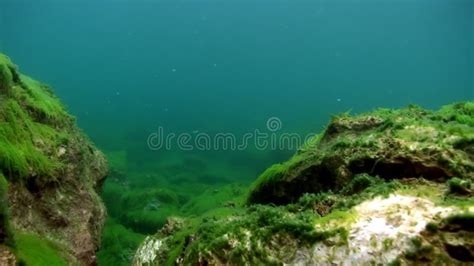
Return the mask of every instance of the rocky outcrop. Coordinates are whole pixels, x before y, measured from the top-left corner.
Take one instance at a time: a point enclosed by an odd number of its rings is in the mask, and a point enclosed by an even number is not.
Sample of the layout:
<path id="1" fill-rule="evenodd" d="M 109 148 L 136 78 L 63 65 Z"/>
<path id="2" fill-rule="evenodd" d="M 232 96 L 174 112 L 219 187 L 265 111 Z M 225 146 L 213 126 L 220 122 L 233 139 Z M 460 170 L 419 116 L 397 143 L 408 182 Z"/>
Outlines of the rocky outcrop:
<path id="1" fill-rule="evenodd" d="M 264 203 L 285 204 L 295 201 L 303 194 L 340 189 L 356 175 L 364 173 L 390 180 L 402 178 L 421 177 L 435 181 L 442 181 L 455 176 L 474 180 L 473 148 L 474 144 L 473 128 L 474 124 L 474 103 L 462 103 L 446 107 L 438 112 L 431 112 L 414 106 L 399 110 L 378 110 L 374 112 L 354 117 L 343 115 L 334 118 L 323 134 L 317 136 L 304 147 L 289 161 L 272 167 L 259 178 L 249 197 L 249 203 Z"/>
<path id="2" fill-rule="evenodd" d="M 100 234 L 106 215 L 104 206 L 97 193 L 107 174 L 107 163 L 102 153 L 96 149 L 75 124 L 75 119 L 67 113 L 64 107 L 47 86 L 19 73 L 17 69 L 5 55 L 0 54 L 0 173 L 8 182 L 6 202 L 9 208 L 3 216 L 4 225 L 12 228 L 8 233 L 12 241 L 9 245 L 21 259 L 28 264 L 28 251 L 35 247 L 22 247 L 20 243 L 30 243 L 31 241 L 14 241 L 16 233 L 23 235 L 27 234 L 28 239 L 44 239 L 45 245 L 53 245 L 61 260 L 71 264 L 91 265 L 96 263 L 95 253 L 100 245 Z"/>
<path id="3" fill-rule="evenodd" d="M 250 189 L 245 205 L 228 207 L 211 216 L 180 219 L 174 218 L 155 235 L 148 237 L 136 252 L 134 265 L 188 264 L 211 265 L 257 265 L 261 264 L 292 265 L 363 265 L 376 263 L 414 265 L 421 263 L 460 265 L 473 264 L 472 225 L 474 221 L 474 203 L 471 184 L 474 179 L 474 102 L 468 102 L 447 106 L 435 112 L 413 106 L 399 110 L 382 109 L 356 116 L 342 115 L 334 118 L 325 131 L 308 142 L 288 161 L 271 167 L 261 175 Z"/>

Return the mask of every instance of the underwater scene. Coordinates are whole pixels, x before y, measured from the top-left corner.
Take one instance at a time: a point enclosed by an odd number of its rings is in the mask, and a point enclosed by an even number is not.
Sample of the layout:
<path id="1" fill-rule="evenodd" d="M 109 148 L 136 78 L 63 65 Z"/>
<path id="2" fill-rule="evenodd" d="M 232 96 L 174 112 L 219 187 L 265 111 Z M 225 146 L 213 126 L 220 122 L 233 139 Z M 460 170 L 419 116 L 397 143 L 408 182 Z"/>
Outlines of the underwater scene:
<path id="1" fill-rule="evenodd" d="M 0 265 L 54 266 L 66 265 L 474 265 L 474 2 L 470 0 L 35 0 L 0 0 Z"/>

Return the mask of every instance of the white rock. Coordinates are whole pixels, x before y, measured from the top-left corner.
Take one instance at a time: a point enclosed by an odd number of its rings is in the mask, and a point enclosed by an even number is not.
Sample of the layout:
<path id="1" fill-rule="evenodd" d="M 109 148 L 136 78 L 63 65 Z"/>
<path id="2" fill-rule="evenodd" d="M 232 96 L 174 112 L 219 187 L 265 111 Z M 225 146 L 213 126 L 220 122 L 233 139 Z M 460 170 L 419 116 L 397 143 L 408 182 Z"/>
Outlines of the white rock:
<path id="1" fill-rule="evenodd" d="M 298 250 L 294 259 L 289 265 L 368 265 L 375 261 L 379 263 L 386 264 L 394 260 L 411 246 L 411 239 L 425 229 L 427 223 L 438 217 L 445 218 L 457 210 L 453 208 L 438 207 L 428 199 L 394 194 L 387 198 L 378 197 L 372 200 L 364 202 L 354 208 L 357 217 L 355 222 L 347 226 L 349 233 L 347 245 L 333 245 L 329 246 L 321 242 L 312 247 Z"/>

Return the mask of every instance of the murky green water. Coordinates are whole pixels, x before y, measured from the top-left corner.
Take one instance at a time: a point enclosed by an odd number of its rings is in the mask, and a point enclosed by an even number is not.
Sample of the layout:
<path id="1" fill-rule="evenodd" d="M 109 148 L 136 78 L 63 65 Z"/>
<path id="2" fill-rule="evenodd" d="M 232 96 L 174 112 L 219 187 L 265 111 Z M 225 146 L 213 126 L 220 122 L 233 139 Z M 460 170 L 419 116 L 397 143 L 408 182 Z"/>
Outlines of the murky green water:
<path id="1" fill-rule="evenodd" d="M 103 197 L 109 209 L 109 217 L 99 258 L 102 265 L 127 264 L 136 246 L 146 234 L 156 232 L 168 216 L 200 214 L 220 206 L 224 202 L 242 195 L 245 186 L 270 164 L 286 159 L 304 139 L 305 134 L 320 131 L 332 114 L 348 111 L 363 112 L 378 107 L 400 107 L 411 103 L 433 108 L 450 102 L 474 99 L 474 2 L 469 0 L 406 0 L 272 1 L 212 1 L 106 0 L 86 1 L 68 0 L 18 1 L 2 0 L 0 4 L 0 50 L 11 56 L 23 72 L 49 83 L 78 120 L 79 124 L 108 156 L 112 167 L 111 174 L 104 188 Z M 298 137 L 279 146 L 283 133 Z M 267 146 L 257 143 L 258 134 L 264 134 Z"/>

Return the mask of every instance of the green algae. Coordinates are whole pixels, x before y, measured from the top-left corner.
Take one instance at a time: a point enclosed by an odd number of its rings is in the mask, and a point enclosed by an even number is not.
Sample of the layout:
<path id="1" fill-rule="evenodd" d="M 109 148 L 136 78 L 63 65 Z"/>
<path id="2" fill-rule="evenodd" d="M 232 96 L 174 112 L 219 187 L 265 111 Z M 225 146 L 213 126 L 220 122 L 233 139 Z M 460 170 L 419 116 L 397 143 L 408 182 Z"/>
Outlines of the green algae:
<path id="1" fill-rule="evenodd" d="M 108 151 L 106 153 L 109 163 L 111 169 L 114 169 L 114 171 L 122 172 L 126 172 L 128 168 L 127 161 L 127 155 L 126 151 Z"/>
<path id="2" fill-rule="evenodd" d="M 437 223 L 433 222 L 428 222 L 430 223 L 427 223 L 426 227 L 425 227 L 427 231 L 431 233 L 435 233 L 437 232 L 439 228 Z"/>
<path id="3" fill-rule="evenodd" d="M 235 183 L 233 184 L 227 185 L 217 188 L 210 188 L 205 190 L 198 195 L 190 199 L 187 203 L 183 205 L 181 209 L 182 213 L 187 216 L 191 215 L 195 215 L 200 216 L 211 210 L 221 209 L 223 207 L 238 207 L 244 204 L 246 190 L 246 186 L 239 184 Z"/>
<path id="4" fill-rule="evenodd" d="M 62 166 L 62 162 L 54 154 L 61 145 L 66 143 L 71 136 L 57 127 L 62 126 L 68 128 L 73 124 L 73 118 L 67 115 L 61 103 L 52 93 L 48 87 L 24 75 L 19 75 L 6 57 L 2 56 L 1 64 L 3 69 L 7 68 L 10 74 L 1 73 L 4 80 L 8 80 L 7 85 L 9 93 L 2 95 L 3 99 L 0 105 L 0 168 L 9 179 L 18 180 L 35 175 L 47 178 L 52 178 Z"/>
<path id="5" fill-rule="evenodd" d="M 332 215 L 322 218 L 311 210 L 293 212 L 287 207 L 276 207 L 260 205 L 254 205 L 245 209 L 231 209 L 217 216 L 207 214 L 197 218 L 186 219 L 184 225 L 170 235 L 159 234 L 155 237 L 161 238 L 164 244 L 159 256 L 160 264 L 171 265 L 178 261 L 183 264 L 192 263 L 198 261 L 208 261 L 232 264 L 274 264 L 285 259 L 292 254 L 291 250 L 280 254 L 277 250 L 282 246 L 268 244 L 282 241 L 281 245 L 300 245 L 309 246 L 339 234 L 343 240 L 347 237 L 347 231 L 343 228 L 338 226 L 332 229 L 316 229 L 316 225 L 328 223 L 332 221 L 340 221 L 343 217 L 347 221 L 351 220 L 351 214 L 344 212 L 336 212 Z"/>
<path id="6" fill-rule="evenodd" d="M 245 208 L 235 207 L 218 208 L 207 212 L 199 216 L 186 218 L 183 226 L 171 234 L 159 234 L 155 237 L 162 239 L 164 247 L 159 257 L 164 259 L 160 262 L 170 266 L 178 260 L 183 264 L 209 260 L 215 262 L 237 264 L 269 264 L 276 263 L 293 254 L 291 249 L 282 254 L 277 251 L 278 247 L 267 244 L 277 241 L 284 241 L 283 246 L 291 245 L 308 246 L 338 235 L 341 239 L 340 244 L 348 243 L 347 237 L 348 233 L 345 227 L 356 219 L 353 213 L 348 210 L 353 206 L 369 198 L 387 194 L 391 191 L 395 190 L 398 186 L 373 177 L 362 176 L 343 189 L 344 193 L 355 192 L 351 195 L 346 195 L 334 193 L 314 194 L 306 194 L 297 203 L 284 206 L 251 205 Z M 327 213 L 319 214 L 317 205 L 326 205 L 329 209 Z M 361 183 L 365 184 L 358 187 Z"/>
<path id="7" fill-rule="evenodd" d="M 451 122 L 455 121 L 459 123 L 467 125 L 474 128 L 474 102 L 467 102 L 465 103 L 459 103 L 451 105 L 444 106 L 437 114 L 443 121 L 447 122 Z"/>
<path id="8" fill-rule="evenodd" d="M 28 233 L 18 232 L 15 235 L 16 243 L 16 252 L 20 262 L 25 264 L 29 266 L 42 266 L 46 265 L 55 266 L 63 266 L 69 265 L 69 263 L 62 253 L 60 246 L 58 244 L 46 239 L 42 238 L 37 235 Z"/>
<path id="9" fill-rule="evenodd" d="M 296 241 L 304 245 L 310 245 L 328 238 L 340 232 L 338 231 L 319 231 L 314 228 L 314 215 L 310 212 L 304 212 L 296 214 L 289 213 L 282 208 L 261 206 L 254 206 L 237 216 L 233 216 L 223 219 L 207 221 L 200 224 L 196 230 L 195 235 L 196 240 L 187 247 L 184 259 L 184 263 L 200 260 L 214 260 L 216 256 L 221 261 L 226 261 L 233 264 L 240 264 L 244 263 L 257 264 L 264 263 L 266 264 L 275 262 L 275 258 L 272 258 L 271 253 L 265 243 L 270 243 L 274 237 L 278 236 L 286 239 L 289 241 Z"/>
<path id="10" fill-rule="evenodd" d="M 399 110 L 379 109 L 372 112 L 353 116 L 347 114 L 334 117 L 324 133 L 316 136 L 312 146 L 308 144 L 287 162 L 273 166 L 263 173 L 255 182 L 248 196 L 248 203 L 266 203 L 285 204 L 296 201 L 303 193 L 314 193 L 340 189 L 346 183 L 358 174 L 377 175 L 385 179 L 410 178 L 424 177 L 434 179 L 445 179 L 455 176 L 473 180 L 474 164 L 471 159 L 474 132 L 469 120 L 472 114 L 472 101 L 447 106 L 436 112 L 427 110 L 414 106 Z"/>
<path id="11" fill-rule="evenodd" d="M 240 212 L 245 197 L 246 185 L 238 184 L 233 184 L 221 186 L 198 186 L 186 183 L 177 185 L 162 179 L 152 174 L 136 173 L 137 177 L 130 173 L 126 175 L 113 169 L 104 187 L 102 197 L 108 207 L 109 217 L 108 224 L 103 232 L 102 239 L 104 248 L 99 252 L 98 257 L 100 261 L 114 261 L 114 265 L 130 265 L 131 259 L 128 252 L 119 252 L 116 244 L 109 249 L 108 243 L 117 235 L 121 235 L 125 238 L 139 236 L 143 239 L 145 234 L 151 234 L 162 228 L 167 226 L 169 217 L 186 217 L 187 233 L 180 233 L 172 239 L 174 244 L 170 247 L 178 253 L 179 245 L 184 245 L 186 237 L 190 235 L 203 220 L 210 221 L 234 215 Z M 137 248 L 140 243 L 129 241 L 125 241 L 129 244 L 123 246 Z M 141 181 L 141 183 L 129 181 L 132 179 Z M 117 156 L 111 159 L 116 160 Z M 112 165 L 117 164 L 112 161 Z"/>
<path id="12" fill-rule="evenodd" d="M 103 249 L 98 252 L 98 259 L 99 265 L 129 265 L 129 261 L 133 258 L 135 251 L 136 247 L 146 238 L 142 235 L 131 231 L 113 219 L 109 218 L 106 223 L 102 239 L 102 245 L 107 247 L 107 249 Z"/>
<path id="13" fill-rule="evenodd" d="M 108 194 L 104 196 L 105 201 L 111 206 L 115 206 L 110 209 L 110 214 L 123 224 L 132 229 L 136 232 L 144 234 L 156 232 L 157 228 L 161 228 L 165 223 L 168 216 L 178 213 L 180 207 L 178 196 L 168 189 L 156 188 L 151 187 L 147 189 L 131 191 L 120 186 L 114 185 L 111 182 L 108 189 Z"/>
<path id="14" fill-rule="evenodd" d="M 37 121 L 45 121 L 49 124 L 62 124 L 65 119 L 73 119 L 66 112 L 64 106 L 54 94 L 51 88 L 46 85 L 39 82 L 25 75 L 21 75 L 22 87 L 24 90 L 24 95 L 18 96 L 23 98 L 26 104 L 29 108 L 33 109 L 32 112 L 36 117 Z"/>
<path id="15" fill-rule="evenodd" d="M 3 220 L 12 220 L 11 224 L 18 230 L 27 230 L 28 232 L 11 233 L 6 240 L 15 240 L 14 250 L 21 261 L 29 265 L 72 265 L 78 259 L 92 263 L 96 258 L 81 253 L 93 253 L 99 244 L 98 235 L 105 212 L 100 199 L 96 193 L 100 186 L 100 182 L 106 175 L 106 161 L 76 126 L 74 118 L 67 113 L 65 108 L 48 86 L 20 73 L 7 56 L 0 54 L 0 175 L 10 186 L 8 202 L 4 197 L 6 193 L 2 193 L 2 231 L 8 230 Z M 75 235 L 80 232 L 86 236 L 83 243 L 73 243 Z M 80 215 L 86 214 L 89 210 L 94 218 L 84 222 Z M 7 217 L 9 204 L 11 204 L 11 216 Z M 88 223 L 85 231 L 82 224 L 76 223 Z M 39 235 L 28 234 L 36 231 Z M 58 240 L 61 244 L 56 244 L 53 240 Z M 86 237 L 90 233 L 90 240 Z M 53 230 L 54 234 L 49 235 Z"/>
<path id="16" fill-rule="evenodd" d="M 396 261 L 406 264 L 413 265 L 423 263 L 423 264 L 444 265 L 470 265 L 474 259 L 473 245 L 474 219 L 474 213 L 467 211 L 456 212 L 445 218 L 430 222 L 426 226 L 426 230 L 418 236 L 411 239 L 411 247 L 402 254 Z"/>
<path id="17" fill-rule="evenodd" d="M 438 206 L 448 206 L 461 210 L 467 210 L 473 206 L 471 198 L 446 195 L 449 185 L 449 177 L 462 176 L 467 180 L 472 179 L 472 164 L 469 160 L 469 153 L 465 142 L 461 145 L 456 143 L 469 137 L 472 131 L 465 118 L 446 121 L 449 111 L 455 112 L 461 108 L 469 110 L 469 102 L 437 112 L 430 111 L 414 106 L 399 110 L 382 109 L 353 117 L 347 114 L 335 117 L 322 134 L 317 135 L 309 141 L 288 161 L 271 166 L 252 184 L 249 192 L 243 200 L 244 207 L 216 208 L 217 216 L 205 215 L 186 218 L 183 226 L 170 233 L 159 233 L 152 238 L 160 240 L 161 245 L 156 262 L 168 264 L 191 264 L 197 262 L 214 264 L 280 264 L 291 259 L 297 248 L 308 247 L 330 238 L 341 240 L 334 245 L 345 245 L 349 242 L 347 227 L 358 218 L 351 209 L 356 205 L 379 196 L 386 197 L 394 193 L 430 199 Z M 407 252 L 408 256 L 417 253 L 430 257 L 433 249 L 430 244 L 424 243 Z M 388 240 L 382 244 L 388 250 L 393 243 Z M 405 172 L 396 169 L 422 169 Z"/>
<path id="18" fill-rule="evenodd" d="M 448 217 L 444 220 L 445 223 L 456 226 L 468 231 L 474 231 L 474 212 L 463 212 L 465 213 L 460 213 L 452 215 Z"/>
<path id="19" fill-rule="evenodd" d="M 5 244 L 10 247 L 14 247 L 15 245 L 14 235 L 9 219 L 10 216 L 8 202 L 7 204 L 8 182 L 0 172 L 0 243 Z"/>
<path id="20" fill-rule="evenodd" d="M 10 59 L 5 55 L 0 53 L 0 94 L 6 95 L 8 96 L 11 92 L 11 88 L 15 78 L 14 73 L 15 66 L 11 63 Z"/>
<path id="21" fill-rule="evenodd" d="M 398 181 L 393 181 L 387 182 L 380 178 L 376 177 L 372 177 L 364 174 L 356 177 L 339 191 L 333 192 L 332 191 L 309 194 L 305 194 L 295 203 L 287 205 L 288 209 L 296 212 L 303 209 L 312 209 L 322 216 L 329 214 L 336 211 L 343 213 L 364 201 L 372 199 L 378 196 L 386 197 L 393 192 L 403 188 L 403 185 Z"/>
<path id="22" fill-rule="evenodd" d="M 448 180 L 447 184 L 449 189 L 448 192 L 452 194 L 469 195 L 471 194 L 471 185 L 472 187 L 471 181 L 467 180 L 463 180 L 456 177 L 451 178 L 453 179 Z"/>

